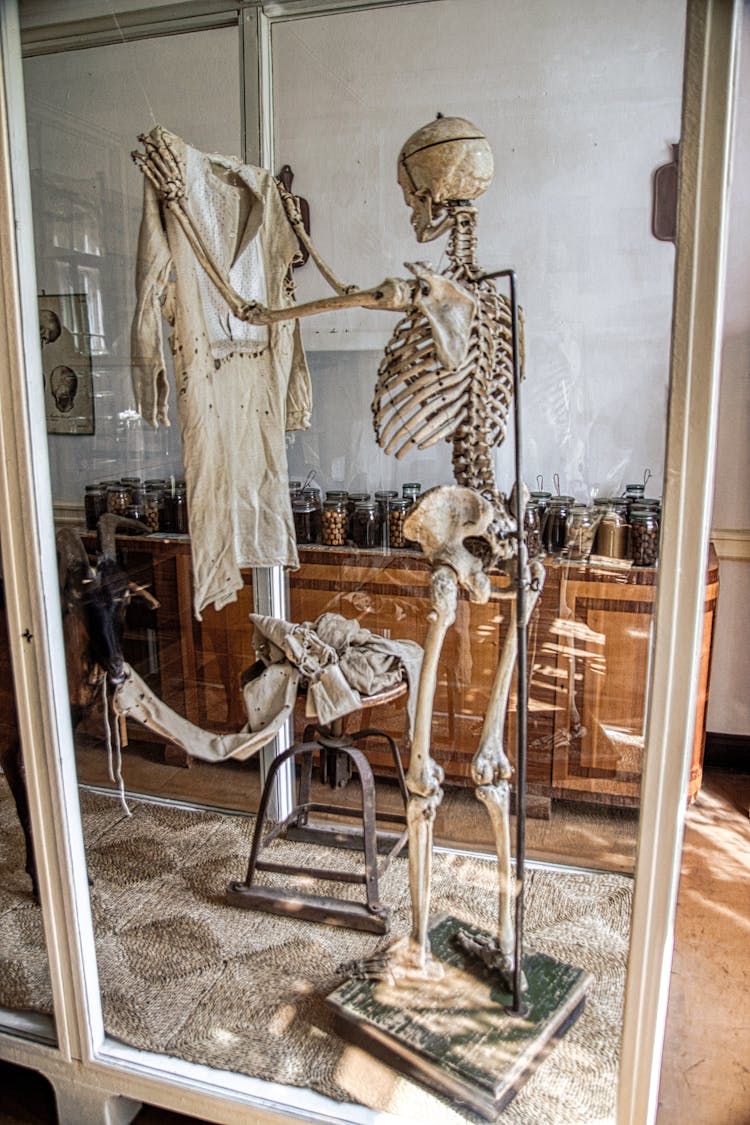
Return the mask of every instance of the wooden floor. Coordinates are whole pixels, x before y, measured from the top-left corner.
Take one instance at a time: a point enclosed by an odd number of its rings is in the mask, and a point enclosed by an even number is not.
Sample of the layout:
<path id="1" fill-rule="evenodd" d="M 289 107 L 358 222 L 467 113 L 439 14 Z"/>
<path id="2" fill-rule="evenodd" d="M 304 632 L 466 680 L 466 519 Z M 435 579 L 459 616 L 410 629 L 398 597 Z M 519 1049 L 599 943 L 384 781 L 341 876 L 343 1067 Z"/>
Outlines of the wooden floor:
<path id="1" fill-rule="evenodd" d="M 748 878 L 750 867 L 750 775 L 716 771 L 706 774 L 700 796 L 688 813 L 676 926 L 676 939 L 657 1125 L 750 1125 L 750 894 Z M 0 1125 L 22 1123 L 52 1125 L 56 1120 L 52 1091 L 40 1076 L 0 1062 Z M 145 1106 L 136 1119 L 138 1125 L 188 1125 L 196 1119 Z"/>

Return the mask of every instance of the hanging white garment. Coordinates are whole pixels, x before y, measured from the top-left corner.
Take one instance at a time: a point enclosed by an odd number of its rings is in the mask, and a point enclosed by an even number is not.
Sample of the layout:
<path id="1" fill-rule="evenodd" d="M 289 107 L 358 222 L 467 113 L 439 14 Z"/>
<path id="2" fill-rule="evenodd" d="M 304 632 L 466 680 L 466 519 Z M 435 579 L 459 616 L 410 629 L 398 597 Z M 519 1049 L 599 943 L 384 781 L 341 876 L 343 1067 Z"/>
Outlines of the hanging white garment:
<path id="1" fill-rule="evenodd" d="M 162 338 L 162 320 L 169 322 L 189 512 L 196 617 L 211 602 L 217 610 L 235 599 L 243 584 L 239 568 L 278 565 L 295 568 L 299 565 L 288 491 L 285 432 L 310 426 L 311 385 L 297 320 L 264 327 L 250 325 L 236 319 L 197 260 L 180 225 L 160 202 L 154 186 L 144 177 L 144 199 L 137 260 L 137 302 L 131 337 L 131 360 L 137 411 L 151 426 L 169 425 L 168 390 Z M 171 134 L 170 141 L 185 170 L 186 205 L 208 248 L 241 297 L 275 307 L 293 305 L 286 278 L 298 244 L 271 174 L 228 157 L 201 153 Z"/>

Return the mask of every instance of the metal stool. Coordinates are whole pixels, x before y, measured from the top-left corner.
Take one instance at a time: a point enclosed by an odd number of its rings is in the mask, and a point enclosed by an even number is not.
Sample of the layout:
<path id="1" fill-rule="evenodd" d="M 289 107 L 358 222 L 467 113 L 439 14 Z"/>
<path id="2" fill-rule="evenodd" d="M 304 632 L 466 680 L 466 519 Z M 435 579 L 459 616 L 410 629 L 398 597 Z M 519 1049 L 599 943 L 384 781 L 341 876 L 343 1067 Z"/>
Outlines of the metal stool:
<path id="1" fill-rule="evenodd" d="M 409 795 L 396 741 L 381 730 L 369 728 L 347 733 L 342 719 L 328 726 L 313 724 L 306 726 L 302 740 L 274 759 L 262 793 L 246 879 L 230 883 L 225 894 L 230 905 L 379 933 L 388 933 L 391 909 L 379 901 L 379 881 L 396 855 L 402 850 L 407 838 L 405 813 L 381 813 L 380 819 L 404 826 L 400 834 L 377 831 L 375 786 L 372 769 L 365 753 L 354 744 L 368 737 L 385 739 L 392 753 L 405 810 Z M 261 860 L 261 852 L 282 835 L 287 839 L 364 851 L 364 870 L 356 872 Z M 342 755 L 360 776 L 362 802 L 360 809 L 311 801 L 313 754 L 320 753 L 322 770 L 337 785 L 350 775 L 351 769 L 340 770 Z M 354 902 L 333 897 L 315 895 L 293 888 L 253 884 L 256 871 L 365 885 L 366 902 Z M 268 806 L 278 772 L 285 762 L 301 759 L 296 805 L 288 817 L 264 834 Z M 405 685 L 362 699 L 362 710 L 387 704 L 405 695 L 408 689 Z M 361 829 L 310 820 L 310 813 L 321 813 L 361 819 Z M 379 866 L 378 853 L 385 853 Z"/>

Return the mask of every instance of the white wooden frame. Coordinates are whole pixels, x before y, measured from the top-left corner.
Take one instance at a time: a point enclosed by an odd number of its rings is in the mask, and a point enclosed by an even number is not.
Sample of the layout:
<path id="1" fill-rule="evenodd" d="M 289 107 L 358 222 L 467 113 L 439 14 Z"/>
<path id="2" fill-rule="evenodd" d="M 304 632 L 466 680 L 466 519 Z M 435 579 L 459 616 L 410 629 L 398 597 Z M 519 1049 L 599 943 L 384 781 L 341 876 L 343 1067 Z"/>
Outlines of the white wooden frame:
<path id="1" fill-rule="evenodd" d="M 57 1047 L 22 1037 L 22 1021 L 14 1020 L 15 1031 L 0 1028 L 0 1057 L 41 1070 L 56 1087 L 63 1122 L 129 1121 L 142 1100 L 223 1123 L 292 1120 L 367 1122 L 395 1120 L 313 1094 L 134 1050 L 105 1038 L 99 994 L 64 669 L 36 314 L 36 294 L 18 17 L 13 1 L 0 5 L 0 288 L 0 455 L 6 471 L 0 479 L 0 522 L 12 652 L 37 851 L 57 1027 Z M 654 1121 L 669 982 L 686 787 L 698 677 L 705 557 L 708 537 L 716 432 L 726 211 L 741 0 L 688 0 L 678 253 L 676 274 L 663 538 L 631 944 L 621 1062 L 618 1121 L 626 1125 Z M 248 36 L 258 38 L 258 153 L 268 152 L 270 111 L 269 39 L 272 20 L 391 3 L 395 0 L 269 0 L 268 4 L 193 0 L 181 10 L 203 26 L 239 10 L 246 27 L 244 66 L 252 65 Z M 160 10 L 161 21 L 145 31 L 133 18 L 127 36 L 160 33 L 177 13 Z M 80 26 L 68 47 L 91 45 Z M 35 36 L 40 50 L 55 49 L 42 35 Z M 253 133 L 252 113 L 245 114 L 246 138 Z"/>

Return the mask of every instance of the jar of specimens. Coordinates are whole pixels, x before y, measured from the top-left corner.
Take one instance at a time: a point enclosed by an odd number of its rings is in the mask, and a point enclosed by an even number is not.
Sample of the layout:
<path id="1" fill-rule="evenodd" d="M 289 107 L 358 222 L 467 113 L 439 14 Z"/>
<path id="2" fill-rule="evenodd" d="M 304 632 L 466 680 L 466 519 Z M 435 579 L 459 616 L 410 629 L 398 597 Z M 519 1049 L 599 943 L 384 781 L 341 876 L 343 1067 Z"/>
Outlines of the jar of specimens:
<path id="1" fill-rule="evenodd" d="M 84 499 L 85 518 L 87 530 L 95 530 L 100 516 L 106 512 L 107 496 L 106 489 L 99 484 L 90 484 L 85 486 Z"/>
<path id="2" fill-rule="evenodd" d="M 407 544 L 403 532 L 404 521 L 412 503 L 409 499 L 401 498 L 392 501 L 389 508 L 388 515 L 389 528 L 388 533 L 389 548 L 404 548 Z"/>
<path id="3" fill-rule="evenodd" d="M 574 501 L 573 497 L 560 495 L 551 498 L 549 506 L 543 539 L 547 554 L 553 557 L 560 557 L 565 547 L 566 541 L 566 528 L 568 516 Z"/>
<path id="4" fill-rule="evenodd" d="M 121 482 L 108 487 L 106 499 L 106 512 L 121 515 L 125 515 L 127 508 L 130 506 L 132 499 L 131 489 Z"/>
<path id="5" fill-rule="evenodd" d="M 572 560 L 585 561 L 591 555 L 599 519 L 595 509 L 584 504 L 572 504 L 566 523 L 566 537 L 565 548 L 567 556 Z"/>
<path id="6" fill-rule="evenodd" d="M 317 528 L 317 518 L 318 514 L 315 503 L 312 499 L 306 497 L 300 492 L 292 499 L 292 512 L 297 545 L 308 545 L 316 542 L 315 536 Z"/>
<path id="7" fill-rule="evenodd" d="M 351 526 L 352 539 L 357 547 L 366 549 L 380 548 L 382 540 L 382 522 L 380 513 L 375 501 L 367 501 L 361 501 L 356 504 Z"/>
<path id="8" fill-rule="evenodd" d="M 659 522 L 655 512 L 652 508 L 635 506 L 631 510 L 630 518 L 631 528 L 631 556 L 635 566 L 654 566 L 658 560 L 659 538 Z"/>
<path id="9" fill-rule="evenodd" d="M 544 535 L 546 520 L 552 495 L 551 492 L 540 490 L 530 492 L 530 499 L 538 504 L 539 514 L 540 528 L 542 536 Z"/>
<path id="10" fill-rule="evenodd" d="M 318 544 L 322 542 L 322 512 L 323 508 L 321 499 L 320 488 L 311 486 L 303 488 L 300 495 L 311 502 L 313 505 L 313 515 L 311 521 L 312 534 L 313 536 L 311 542 Z"/>
<path id="11" fill-rule="evenodd" d="M 347 540 L 349 519 L 347 508 L 346 494 L 337 497 L 327 492 L 323 508 L 322 519 L 322 543 L 327 546 L 344 546 Z"/>
<path id="12" fill-rule="evenodd" d="M 595 553 L 604 557 L 615 559 L 627 559 L 629 544 L 629 527 L 627 519 L 627 504 L 623 498 L 609 498 L 601 502 L 602 513 L 597 532 Z"/>
<path id="13" fill-rule="evenodd" d="M 381 519 L 382 537 L 382 544 L 385 549 L 389 546 L 389 512 L 392 502 L 398 498 L 398 492 L 395 490 L 379 490 L 374 493 L 374 499 L 378 507 Z"/>
<path id="14" fill-rule="evenodd" d="M 531 498 L 526 504 L 524 510 L 524 535 L 529 559 L 537 558 L 542 552 L 542 540 L 539 504 Z"/>

